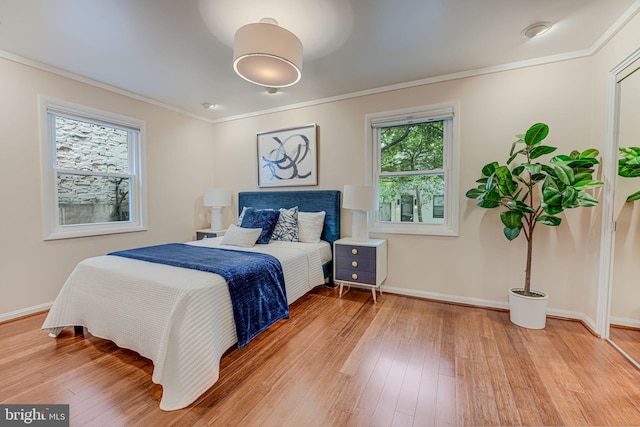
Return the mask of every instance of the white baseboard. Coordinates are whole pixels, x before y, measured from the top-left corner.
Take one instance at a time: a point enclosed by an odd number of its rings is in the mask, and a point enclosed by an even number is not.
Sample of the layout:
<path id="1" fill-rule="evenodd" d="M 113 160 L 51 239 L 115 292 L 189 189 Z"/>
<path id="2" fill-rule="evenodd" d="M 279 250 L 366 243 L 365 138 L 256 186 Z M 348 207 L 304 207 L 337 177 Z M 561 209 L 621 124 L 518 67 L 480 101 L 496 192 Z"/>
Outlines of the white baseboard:
<path id="1" fill-rule="evenodd" d="M 423 291 L 387 286 L 383 286 L 381 291 L 402 295 L 453 303 L 488 308 L 508 310 L 509 308 L 508 302 L 504 301 L 498 301 L 475 298 L 457 296 L 432 292 Z M 546 313 L 552 316 L 572 319 L 580 321 L 594 333 L 596 332 L 595 322 L 588 316 L 584 313 L 548 308 Z"/>
<path id="2" fill-rule="evenodd" d="M 0 323 L 8 321 L 27 316 L 33 314 L 38 313 L 49 310 L 54 302 L 50 302 L 30 307 L 6 313 L 0 313 Z"/>
<path id="3" fill-rule="evenodd" d="M 602 337 L 597 332 L 596 325 L 595 321 L 588 316 L 584 313 L 557 309 L 548 308 L 547 314 L 553 316 L 572 319 L 581 321 L 591 332 L 597 336 Z"/>
<path id="4" fill-rule="evenodd" d="M 640 329 L 640 320 L 612 316 L 610 322 L 612 325 L 616 325 L 628 327 L 636 328 Z"/>
<path id="5" fill-rule="evenodd" d="M 382 286 L 382 291 L 385 292 L 408 296 L 412 296 L 422 298 L 446 302 L 476 306 L 486 308 L 494 308 L 507 310 L 509 309 L 508 302 L 503 302 L 476 298 L 464 297 L 425 291 L 414 290 L 410 289 L 386 286 Z"/>

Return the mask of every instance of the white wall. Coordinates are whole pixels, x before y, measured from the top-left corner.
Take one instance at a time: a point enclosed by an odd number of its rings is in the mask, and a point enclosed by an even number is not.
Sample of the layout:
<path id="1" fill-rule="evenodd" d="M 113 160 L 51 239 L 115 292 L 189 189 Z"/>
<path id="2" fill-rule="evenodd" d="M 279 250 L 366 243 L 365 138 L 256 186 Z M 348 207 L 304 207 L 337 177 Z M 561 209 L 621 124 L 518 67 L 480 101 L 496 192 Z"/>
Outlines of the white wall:
<path id="1" fill-rule="evenodd" d="M 0 172 L 0 306 L 0 320 L 27 312 L 32 308 L 53 301 L 68 275 L 80 259 L 101 254 L 112 250 L 171 241 L 183 241 L 192 239 L 195 230 L 209 224 L 202 206 L 202 191 L 213 184 L 213 165 L 215 148 L 210 124 L 158 107 L 5 59 L 0 59 L 0 121 L 2 154 Z M 44 95 L 145 120 L 147 132 L 146 146 L 147 150 L 146 167 L 149 218 L 148 231 L 116 235 L 79 238 L 45 242 L 42 238 L 41 203 L 41 187 L 38 95 Z"/>
<path id="2" fill-rule="evenodd" d="M 548 143 L 559 146 L 559 152 L 596 147 L 603 153 L 606 137 L 607 71 L 639 46 L 640 20 L 636 17 L 624 30 L 610 41 L 611 48 L 594 56 L 421 86 L 308 107 L 215 125 L 216 140 L 220 141 L 215 170 L 216 182 L 235 191 L 256 189 L 255 133 L 316 122 L 319 126 L 319 189 L 342 189 L 343 184 L 356 184 L 365 182 L 365 115 L 369 113 L 450 101 L 460 101 L 461 157 L 460 236 L 455 238 L 405 235 L 375 235 L 389 240 L 388 289 L 405 294 L 505 307 L 508 287 L 523 285 L 526 243 L 522 236 L 512 243 L 503 238 L 498 212 L 481 209 L 464 197 L 464 192 L 475 185 L 481 166 L 493 160 L 505 161 L 515 134 L 524 132 L 531 124 L 541 121 L 550 124 Z M 550 293 L 550 313 L 581 318 L 595 328 L 599 266 L 601 207 L 567 212 L 560 228 L 539 227 L 535 235 L 532 282 L 534 287 Z M 342 235 L 350 235 L 350 211 L 343 210 Z M 227 222 L 232 220 L 232 213 L 228 212 Z"/>
<path id="3" fill-rule="evenodd" d="M 460 101 L 461 172 L 460 217 L 460 237 L 439 237 L 408 235 L 375 235 L 389 239 L 388 277 L 385 285 L 406 293 L 427 296 L 440 293 L 454 298 L 487 300 L 497 304 L 506 303 L 508 287 L 523 285 L 526 243 L 524 239 L 509 243 L 503 236 L 498 212 L 480 209 L 464 197 L 464 191 L 474 186 L 483 165 L 495 159 L 504 162 L 516 134 L 524 132 L 531 124 L 541 121 L 550 124 L 551 130 L 550 143 L 559 145 L 562 151 L 587 148 L 591 130 L 585 123 L 591 112 L 590 104 L 591 62 L 588 58 L 444 82 L 347 100 L 215 125 L 216 140 L 220 141 L 214 179 L 221 185 L 238 190 L 255 189 L 255 136 L 257 132 L 312 123 L 319 125 L 319 188 L 340 190 L 344 184 L 365 183 L 365 114 L 408 107 L 452 101 Z M 556 230 L 540 227 L 536 239 L 533 281 L 535 287 L 551 293 L 551 307 L 578 311 L 581 307 L 569 293 L 577 287 L 567 274 L 563 264 L 581 265 L 584 254 L 578 248 L 586 237 L 584 230 L 574 231 L 568 227 Z M 343 235 L 350 235 L 350 212 L 345 210 L 342 223 Z M 553 287 L 547 284 L 552 278 L 563 283 Z"/>

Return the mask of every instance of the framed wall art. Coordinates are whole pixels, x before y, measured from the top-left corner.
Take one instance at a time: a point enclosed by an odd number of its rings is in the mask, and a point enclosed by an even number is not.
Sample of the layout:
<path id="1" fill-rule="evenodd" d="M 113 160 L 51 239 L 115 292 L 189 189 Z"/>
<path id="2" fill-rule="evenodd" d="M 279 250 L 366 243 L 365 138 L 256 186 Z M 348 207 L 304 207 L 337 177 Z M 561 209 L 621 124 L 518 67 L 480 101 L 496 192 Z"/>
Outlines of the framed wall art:
<path id="1" fill-rule="evenodd" d="M 257 140 L 258 187 L 310 186 L 318 184 L 317 169 L 317 124 L 313 124 L 305 126 L 258 133 Z"/>

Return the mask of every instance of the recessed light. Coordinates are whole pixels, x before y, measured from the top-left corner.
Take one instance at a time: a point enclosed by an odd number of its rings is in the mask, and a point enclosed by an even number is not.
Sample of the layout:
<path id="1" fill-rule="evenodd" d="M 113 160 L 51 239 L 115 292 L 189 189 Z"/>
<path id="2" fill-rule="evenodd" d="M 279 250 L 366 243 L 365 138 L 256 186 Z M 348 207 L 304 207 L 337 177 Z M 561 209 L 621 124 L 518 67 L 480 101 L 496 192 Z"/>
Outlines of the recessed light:
<path id="1" fill-rule="evenodd" d="M 529 26 L 522 31 L 523 35 L 529 38 L 533 38 L 549 31 L 553 24 L 550 22 L 538 22 Z"/>
<path id="2" fill-rule="evenodd" d="M 216 104 L 213 104 L 208 102 L 204 102 L 201 104 L 203 108 L 208 109 L 212 109 L 216 108 Z"/>
<path id="3" fill-rule="evenodd" d="M 266 90 L 267 93 L 270 94 L 274 94 L 278 93 L 278 88 L 272 87 L 267 87 Z"/>

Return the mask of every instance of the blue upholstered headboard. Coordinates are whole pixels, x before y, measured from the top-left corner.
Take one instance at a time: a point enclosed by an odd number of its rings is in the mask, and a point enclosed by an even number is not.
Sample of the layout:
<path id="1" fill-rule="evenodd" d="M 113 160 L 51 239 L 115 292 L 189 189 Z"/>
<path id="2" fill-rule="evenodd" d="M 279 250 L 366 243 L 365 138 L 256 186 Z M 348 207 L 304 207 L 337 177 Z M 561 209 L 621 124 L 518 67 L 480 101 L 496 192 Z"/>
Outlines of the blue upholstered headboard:
<path id="1" fill-rule="evenodd" d="M 305 190 L 301 191 L 268 191 L 240 192 L 238 198 L 238 212 L 241 212 L 243 207 L 251 207 L 261 209 L 271 208 L 272 209 L 298 207 L 299 211 L 308 212 L 313 212 L 326 211 L 324 227 L 321 237 L 323 240 L 327 241 L 333 245 L 334 241 L 340 238 L 340 224 L 341 192 L 336 190 Z"/>

